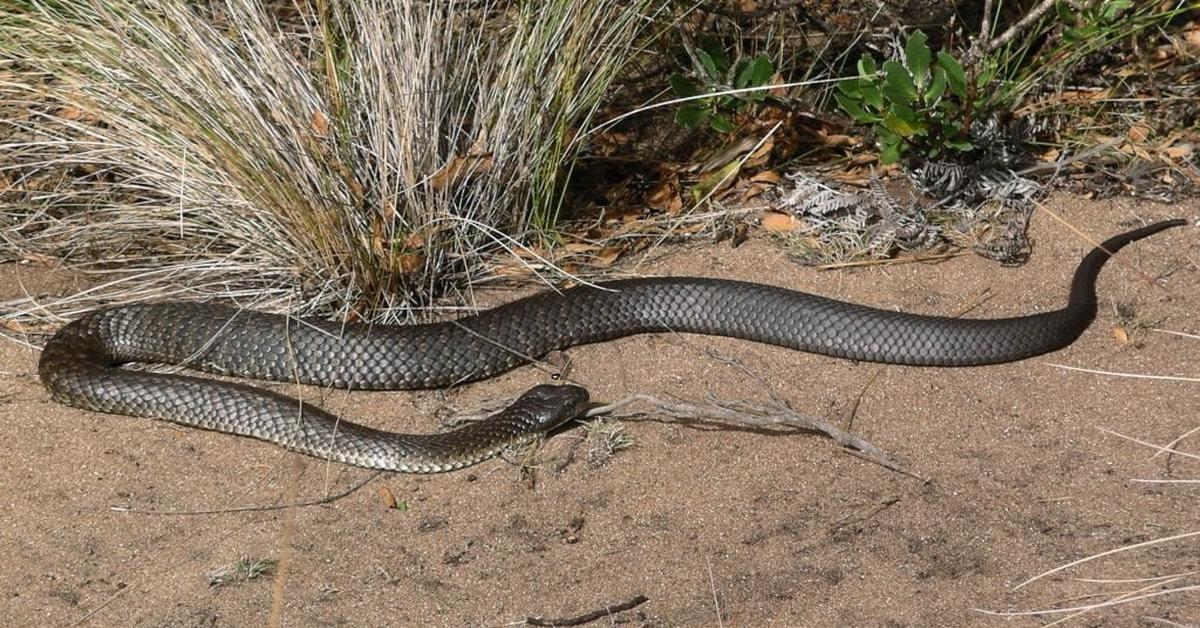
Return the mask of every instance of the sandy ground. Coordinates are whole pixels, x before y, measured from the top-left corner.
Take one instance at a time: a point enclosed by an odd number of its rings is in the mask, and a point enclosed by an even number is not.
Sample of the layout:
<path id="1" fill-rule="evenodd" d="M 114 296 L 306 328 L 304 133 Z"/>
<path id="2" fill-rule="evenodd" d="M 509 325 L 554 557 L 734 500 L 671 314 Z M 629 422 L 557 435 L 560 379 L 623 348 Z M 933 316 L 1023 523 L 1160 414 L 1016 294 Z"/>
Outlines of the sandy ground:
<path id="1" fill-rule="evenodd" d="M 626 426 L 636 444 L 598 465 L 584 451 L 559 472 L 550 461 L 527 482 L 513 465 L 495 460 L 465 472 L 427 477 L 385 475 L 331 505 L 224 514 L 148 514 L 143 511 L 204 511 L 311 499 L 349 487 L 371 473 L 291 454 L 268 444 L 143 420 L 74 410 L 51 402 L 35 377 L 36 350 L 0 341 L 0 448 L 3 452 L 0 533 L 0 624 L 30 625 L 235 626 L 265 624 L 273 612 L 291 626 L 503 626 L 533 615 L 566 617 L 645 594 L 649 602 L 593 625 L 670 626 L 1038 626 L 1058 616 L 999 619 L 976 610 L 1031 610 L 1104 601 L 1084 595 L 1135 590 L 1152 582 L 1085 582 L 1078 579 L 1134 579 L 1193 572 L 1171 586 L 1200 584 L 1200 536 L 1097 560 L 1014 591 L 1015 585 L 1050 568 L 1129 544 L 1197 531 L 1197 485 L 1136 483 L 1131 480 L 1200 477 L 1197 461 L 1164 457 L 1102 429 L 1162 444 L 1200 426 L 1200 384 L 1102 376 L 1059 369 L 1054 364 L 1129 372 L 1200 377 L 1200 340 L 1131 328 L 1135 342 L 1122 345 L 1114 338 L 1115 304 L 1132 305 L 1136 322 L 1173 331 L 1200 333 L 1200 236 L 1188 226 L 1130 246 L 1101 276 L 1102 315 L 1082 339 L 1064 351 L 1018 363 L 964 370 L 859 364 L 738 341 L 694 336 L 650 335 L 569 350 L 574 378 L 603 400 L 638 392 L 688 398 L 765 399 L 767 386 L 803 409 L 847 426 L 846 412 L 860 398 L 850 429 L 894 454 L 927 483 L 848 455 L 824 437 L 637 422 Z M 923 313 L 956 313 L 990 291 L 971 316 L 1005 316 L 1058 307 L 1086 243 L 1044 213 L 1034 220 L 1035 253 L 1028 266 L 1002 269 L 978 257 L 827 273 L 797 266 L 763 236 L 733 251 L 727 245 L 695 246 L 643 267 L 647 274 L 693 274 L 761 281 L 859 302 Z M 433 415 L 515 395 L 546 376 L 526 367 L 495 380 L 448 392 L 349 393 L 282 387 L 346 416 L 395 430 L 432 431 Z M 1125 229 L 1134 219 L 1196 218 L 1200 205 L 1170 207 L 1115 201 L 1085 203 L 1059 196 L 1049 206 L 1097 240 Z M 1200 595 L 1191 590 L 1091 612 L 1070 625 L 1200 625 Z M 0 264 L 0 300 L 23 292 L 71 290 L 71 281 L 47 278 L 44 270 Z M 211 587 L 208 574 L 243 557 L 281 560 L 273 574 Z M 579 427 L 551 438 L 541 456 L 562 456 L 583 434 Z M 387 508 L 379 491 L 386 490 L 408 508 Z M 1181 448 L 1197 452 L 1195 436 Z"/>

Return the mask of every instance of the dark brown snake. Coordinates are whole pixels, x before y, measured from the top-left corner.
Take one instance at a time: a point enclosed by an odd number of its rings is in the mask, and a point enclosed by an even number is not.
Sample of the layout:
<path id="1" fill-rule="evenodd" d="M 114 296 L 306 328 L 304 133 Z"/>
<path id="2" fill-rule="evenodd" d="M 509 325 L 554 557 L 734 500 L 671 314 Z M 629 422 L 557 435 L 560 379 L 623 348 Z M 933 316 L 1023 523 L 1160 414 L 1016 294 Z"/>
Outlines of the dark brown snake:
<path id="1" fill-rule="evenodd" d="M 528 442 L 585 410 L 589 394 L 578 386 L 537 386 L 490 419 L 442 434 L 410 435 L 385 432 L 347 422 L 298 400 L 242 384 L 118 368 L 128 362 L 164 363 L 240 377 L 356 389 L 403 389 L 441 387 L 490 377 L 558 349 L 648 332 L 685 332 L 733 337 L 854 360 L 926 366 L 966 366 L 1013 361 L 1063 348 L 1078 338 L 1096 315 L 1095 278 L 1108 257 L 1127 244 L 1187 221 L 1172 219 L 1115 236 L 1088 254 L 1076 269 L 1067 305 L 1060 310 L 1002 319 L 966 319 L 917 315 L 872 308 L 770 286 L 727 280 L 679 277 L 632 279 L 539 294 L 451 322 L 407 326 L 347 325 L 196 303 L 159 303 L 122 306 L 95 311 L 63 327 L 44 347 L 38 374 L 56 401 L 85 409 L 154 418 L 262 439 L 307 454 L 364 467 L 416 473 L 454 470 L 485 460 L 508 447 Z"/>

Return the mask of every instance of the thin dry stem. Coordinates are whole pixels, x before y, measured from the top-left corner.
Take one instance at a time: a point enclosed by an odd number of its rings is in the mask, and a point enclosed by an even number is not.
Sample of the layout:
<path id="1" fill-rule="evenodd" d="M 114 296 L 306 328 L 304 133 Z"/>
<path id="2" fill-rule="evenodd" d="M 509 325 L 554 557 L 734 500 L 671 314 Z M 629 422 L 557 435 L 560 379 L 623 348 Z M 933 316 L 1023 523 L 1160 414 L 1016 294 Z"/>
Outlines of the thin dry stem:
<path id="1" fill-rule="evenodd" d="M 859 451 L 869 459 L 884 467 L 897 472 L 907 473 L 891 455 L 868 441 L 817 418 L 799 413 L 776 401 L 763 406 L 743 401 L 711 400 L 704 405 L 664 399 L 645 394 L 635 394 L 614 402 L 588 410 L 587 417 L 605 415 L 615 419 L 634 420 L 647 415 L 647 411 L 631 411 L 626 409 L 639 404 L 650 407 L 650 420 L 661 421 L 681 420 L 686 421 L 714 421 L 757 428 L 769 428 L 788 427 L 812 431 L 825 435 L 842 446 Z"/>
<path id="2" fill-rule="evenodd" d="M 0 111 L 24 111 L 25 116 L 0 122 L 0 179 L 14 182 L 0 197 L 0 256 L 44 260 L 67 259 L 73 269 L 109 279 L 88 293 L 61 298 L 39 295 L 2 305 L 4 319 L 58 322 L 98 306 L 157 298 L 222 298 L 267 310 L 396 321 L 410 318 L 438 295 L 460 288 L 479 274 L 485 254 L 506 254 L 554 227 L 563 182 L 581 145 L 566 140 L 585 134 L 612 79 L 632 54 L 651 2 L 522 3 L 374 0 L 296 5 L 298 19 L 282 27 L 263 0 L 226 0 L 215 2 L 124 0 L 53 3 L 15 0 L 0 12 L 0 65 L 12 64 L 12 80 L 0 82 Z M 560 272 L 548 262 L 540 271 L 553 277 Z"/>

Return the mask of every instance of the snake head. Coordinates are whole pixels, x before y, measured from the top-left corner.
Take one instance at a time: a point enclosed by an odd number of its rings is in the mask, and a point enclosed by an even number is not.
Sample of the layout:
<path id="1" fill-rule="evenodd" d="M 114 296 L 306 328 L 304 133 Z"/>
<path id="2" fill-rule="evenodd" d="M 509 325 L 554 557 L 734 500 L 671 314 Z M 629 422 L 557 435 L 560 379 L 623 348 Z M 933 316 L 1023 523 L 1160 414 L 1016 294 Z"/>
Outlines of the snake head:
<path id="1" fill-rule="evenodd" d="M 512 406 L 525 406 L 532 410 L 533 416 L 537 417 L 542 429 L 548 430 L 582 414 L 589 406 L 589 392 L 584 388 L 572 385 L 543 385 L 533 387 L 522 395 Z"/>

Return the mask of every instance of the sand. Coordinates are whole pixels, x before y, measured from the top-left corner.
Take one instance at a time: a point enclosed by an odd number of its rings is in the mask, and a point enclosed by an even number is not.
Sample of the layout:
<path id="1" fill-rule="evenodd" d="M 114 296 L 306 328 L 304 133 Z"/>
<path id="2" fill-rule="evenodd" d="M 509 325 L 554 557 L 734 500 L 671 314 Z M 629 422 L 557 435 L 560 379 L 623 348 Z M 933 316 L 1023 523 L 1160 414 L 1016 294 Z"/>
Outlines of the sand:
<path id="1" fill-rule="evenodd" d="M 860 364 L 726 339 L 658 333 L 569 350 L 571 377 L 605 400 L 633 393 L 763 401 L 770 388 L 800 409 L 840 424 L 897 456 L 914 478 L 852 456 L 822 436 L 705 428 L 658 421 L 628 422 L 633 447 L 595 460 L 584 443 L 562 470 L 558 460 L 585 434 L 577 427 L 550 438 L 532 475 L 502 460 L 439 476 L 384 475 L 331 504 L 293 509 L 215 514 L 147 514 L 151 511 L 207 511 L 320 498 L 371 476 L 370 472 L 303 457 L 264 443 L 145 420 L 77 410 L 52 403 L 36 378 L 36 349 L 0 341 L 1 498 L 0 622 L 10 625 L 237 626 L 266 624 L 273 614 L 289 626 L 504 626 L 533 615 L 564 618 L 645 594 L 645 604 L 590 625 L 667 626 L 1037 626 L 1057 616 L 1000 619 L 976 609 L 1024 611 L 1104 601 L 1074 596 L 1135 589 L 1148 584 L 1080 582 L 1161 576 L 1200 569 L 1200 536 L 1095 560 L 1015 590 L 1017 584 L 1048 569 L 1129 544 L 1199 531 L 1196 485 L 1138 483 L 1135 479 L 1196 479 L 1200 463 L 1179 456 L 1169 459 L 1111 432 L 1162 444 L 1200 426 L 1200 383 L 1110 377 L 1055 366 L 1200 378 L 1200 341 L 1138 327 L 1200 333 L 1200 239 L 1190 226 L 1128 247 L 1100 278 L 1101 316 L 1076 344 L 1053 354 L 1001 366 L 949 369 Z M 701 275 L 758 281 L 904 311 L 951 315 L 988 296 L 969 313 L 973 318 L 1013 315 L 1059 307 L 1071 272 L 1090 244 L 1041 211 L 1031 228 L 1036 250 L 1027 266 L 1008 269 L 969 254 L 937 264 L 908 264 L 823 272 L 793 264 L 779 245 L 761 233 L 736 250 L 723 243 L 678 248 L 640 268 L 647 274 Z M 439 415 L 506 398 L 547 379 L 537 368 L 523 368 L 496 379 L 449 391 L 358 393 L 275 386 L 348 417 L 393 430 L 433 431 Z M 1096 240 L 1124 230 L 1137 219 L 1196 218 L 1200 205 L 1164 206 L 1123 201 L 1085 202 L 1060 194 L 1047 207 Z M 1192 590 L 1093 611 L 1070 625 L 1200 625 L 1200 596 Z M 0 297 L 75 289 L 77 283 L 40 268 L 0 264 Z M 209 574 L 246 557 L 280 561 L 273 572 L 212 587 Z M 1135 326 L 1115 316 L 1116 305 L 1133 306 Z M 404 507 L 388 508 L 380 492 L 391 494 Z M 502 303 L 518 293 L 497 293 L 484 301 Z M 1180 446 L 1195 454 L 1196 436 Z M 1119 343 L 1116 327 L 1133 336 Z M 1195 575 L 1174 585 L 1198 585 Z"/>

